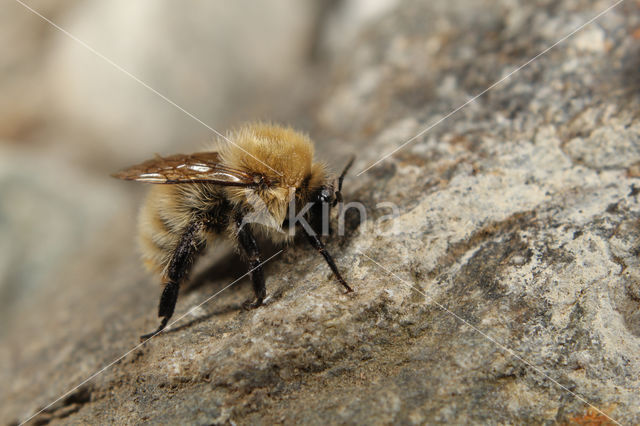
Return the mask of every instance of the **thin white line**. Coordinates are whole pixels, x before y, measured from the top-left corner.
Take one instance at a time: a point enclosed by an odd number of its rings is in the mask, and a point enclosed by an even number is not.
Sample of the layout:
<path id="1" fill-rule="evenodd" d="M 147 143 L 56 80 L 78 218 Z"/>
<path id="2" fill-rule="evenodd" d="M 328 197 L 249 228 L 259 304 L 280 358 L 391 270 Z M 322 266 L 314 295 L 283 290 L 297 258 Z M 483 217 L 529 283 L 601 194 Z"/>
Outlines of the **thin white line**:
<path id="1" fill-rule="evenodd" d="M 235 143 L 212 127 L 207 124 L 164 95 L 159 92 L 137 77 L 119 65 L 109 58 L 97 51 L 89 45 L 50 20 L 20 0 L 14 0 L 18 3 L 63 33 L 67 36 L 87 49 L 94 54 L 108 63 L 134 80 L 164 100 L 201 124 L 216 134 L 241 150 L 279 175 L 283 175 L 280 172 L 272 168 Z"/>
<path id="2" fill-rule="evenodd" d="M 503 350 L 527 365 L 558 386 L 615 423 L 620 425 L 620 423 L 599 409 L 582 397 L 569 389 L 545 373 L 539 368 L 519 355 L 514 351 L 496 340 L 473 325 L 463 318 L 454 313 L 438 302 L 430 298 L 426 294 L 391 271 L 384 267 L 379 263 L 364 253 L 360 251 L 361 254 L 375 264 L 380 268 L 388 273 L 410 288 L 426 297 L 431 302 L 463 323 Z"/>
<path id="3" fill-rule="evenodd" d="M 540 57 L 575 34 L 586 26 L 590 24 L 623 2 L 625 0 L 618 0 L 616 3 L 609 7 L 562 38 L 558 41 L 541 52 L 514 70 L 504 77 L 494 83 L 486 89 L 429 126 L 421 131 L 398 147 L 361 171 L 356 175 L 359 176 L 367 171 L 376 165 L 394 154 L 408 144 L 432 129 L 448 118 L 479 98 L 487 92 L 527 66 Z"/>
<path id="4" fill-rule="evenodd" d="M 129 354 L 145 344 L 150 340 L 167 330 L 173 325 L 180 320 L 191 313 L 197 308 L 208 302 L 221 293 L 255 270 L 268 262 L 276 256 L 280 254 L 284 250 L 279 250 L 279 251 L 231 283 L 202 302 L 196 306 L 190 309 L 184 314 L 168 324 L 166 328 L 146 339 L 121 356 L 104 367 L 65 393 L 22 422 L 21 422 L 19 426 L 23 425 L 65 397 L 109 368 L 121 360 Z"/>

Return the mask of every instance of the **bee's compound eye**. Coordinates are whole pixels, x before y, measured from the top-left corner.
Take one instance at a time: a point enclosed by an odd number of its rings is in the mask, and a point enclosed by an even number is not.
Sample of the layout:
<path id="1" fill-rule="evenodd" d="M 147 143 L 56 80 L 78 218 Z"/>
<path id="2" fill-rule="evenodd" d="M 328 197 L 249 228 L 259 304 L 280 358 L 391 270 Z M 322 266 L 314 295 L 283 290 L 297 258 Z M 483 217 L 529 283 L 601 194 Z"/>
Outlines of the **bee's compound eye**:
<path id="1" fill-rule="evenodd" d="M 318 193 L 316 201 L 329 203 L 333 200 L 334 194 L 334 190 L 333 192 L 332 188 L 326 187 L 322 187 Z"/>

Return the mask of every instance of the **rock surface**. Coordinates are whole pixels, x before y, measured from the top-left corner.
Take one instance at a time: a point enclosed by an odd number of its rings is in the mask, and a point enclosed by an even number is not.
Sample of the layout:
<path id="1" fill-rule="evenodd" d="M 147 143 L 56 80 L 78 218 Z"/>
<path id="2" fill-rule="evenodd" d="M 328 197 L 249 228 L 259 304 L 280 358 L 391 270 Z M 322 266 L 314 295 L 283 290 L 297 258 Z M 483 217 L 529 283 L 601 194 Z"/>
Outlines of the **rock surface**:
<path id="1" fill-rule="evenodd" d="M 20 318 L 3 334 L 0 355 L 0 421 L 21 422 L 105 366 L 105 370 L 32 419 L 36 423 L 287 423 L 537 423 L 640 422 L 640 261 L 640 15 L 638 2 L 624 2 L 442 122 L 442 118 L 611 5 L 605 1 L 448 1 L 403 3 L 360 32 L 352 47 L 332 56 L 328 83 L 313 95 L 314 114 L 293 122 L 309 123 L 320 152 L 340 167 L 346 153 L 358 152 L 354 172 L 345 183 L 345 197 L 367 205 L 367 219 L 360 223 L 356 214 L 348 214 L 346 236 L 334 238 L 328 246 L 356 293 L 344 295 L 314 251 L 301 244 L 278 255 L 266 267 L 269 297 L 265 307 L 247 312 L 239 307 L 252 291 L 246 279 L 199 306 L 244 273 L 228 256 L 217 262 L 203 262 L 191 285 L 182 292 L 175 318 L 187 315 L 167 332 L 133 351 L 139 334 L 156 326 L 155 311 L 159 288 L 140 268 L 130 242 L 133 229 L 132 209 L 111 215 L 112 226 L 47 289 L 22 302 Z M 419 133 L 419 137 L 363 174 L 357 174 Z M 389 210 L 378 203 L 397 204 L 398 216 L 388 219 Z"/>

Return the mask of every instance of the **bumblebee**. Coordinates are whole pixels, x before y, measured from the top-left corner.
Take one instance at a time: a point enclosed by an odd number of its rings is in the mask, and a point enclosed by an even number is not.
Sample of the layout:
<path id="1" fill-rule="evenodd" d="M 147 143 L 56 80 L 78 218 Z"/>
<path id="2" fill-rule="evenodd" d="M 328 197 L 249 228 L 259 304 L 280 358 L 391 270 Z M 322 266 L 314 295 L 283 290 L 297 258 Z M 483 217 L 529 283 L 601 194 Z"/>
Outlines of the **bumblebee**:
<path id="1" fill-rule="evenodd" d="M 146 267 L 161 277 L 164 287 L 159 304 L 158 315 L 162 320 L 157 330 L 140 337 L 146 339 L 162 331 L 174 313 L 180 286 L 186 279 L 198 255 L 220 238 L 229 239 L 248 262 L 255 298 L 246 302 L 245 308 L 258 308 L 267 296 L 260 250 L 255 235 L 262 235 L 277 244 L 291 242 L 296 232 L 301 229 L 312 246 L 323 256 L 338 282 L 350 293 L 351 288 L 343 278 L 320 238 L 321 228 L 326 231 L 330 208 L 342 201 L 341 190 L 344 177 L 353 162 L 353 157 L 338 178 L 330 176 L 325 166 L 313 160 L 314 148 L 309 137 L 288 127 L 262 123 L 251 123 L 232 131 L 220 149 L 215 151 L 155 158 L 133 166 L 113 175 L 117 178 L 153 184 L 139 215 L 138 234 L 143 259 Z"/>

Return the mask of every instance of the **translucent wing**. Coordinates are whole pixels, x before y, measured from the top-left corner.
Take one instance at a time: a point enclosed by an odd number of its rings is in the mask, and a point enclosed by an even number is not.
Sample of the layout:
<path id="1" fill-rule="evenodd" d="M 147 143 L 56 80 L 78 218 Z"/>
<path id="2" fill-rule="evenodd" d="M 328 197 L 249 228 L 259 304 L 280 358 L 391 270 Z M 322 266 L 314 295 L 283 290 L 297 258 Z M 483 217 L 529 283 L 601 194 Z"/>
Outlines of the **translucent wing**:
<path id="1" fill-rule="evenodd" d="M 163 184 L 210 183 L 228 186 L 256 186 L 265 180 L 261 174 L 253 174 L 240 170 L 228 167 L 220 163 L 220 158 L 218 152 L 204 152 L 186 155 L 180 154 L 162 157 L 157 154 L 155 158 L 133 166 L 112 175 L 113 177 L 126 180 L 131 180 L 148 183 Z"/>

